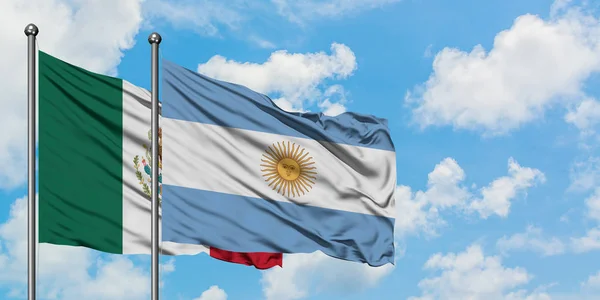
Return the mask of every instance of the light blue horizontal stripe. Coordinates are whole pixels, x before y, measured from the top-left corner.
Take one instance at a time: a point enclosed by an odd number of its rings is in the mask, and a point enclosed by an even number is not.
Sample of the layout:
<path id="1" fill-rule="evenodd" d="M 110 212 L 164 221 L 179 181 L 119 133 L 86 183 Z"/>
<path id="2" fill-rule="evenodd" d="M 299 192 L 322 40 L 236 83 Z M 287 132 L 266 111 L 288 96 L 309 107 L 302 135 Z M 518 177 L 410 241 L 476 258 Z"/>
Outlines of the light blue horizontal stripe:
<path id="1" fill-rule="evenodd" d="M 166 241 L 189 244 L 201 244 L 231 251 L 242 252 L 309 253 L 319 250 L 330 256 L 345 260 L 367 263 L 372 266 L 379 266 L 393 262 L 394 252 L 393 237 L 394 219 L 369 215 L 261 199 L 167 185 L 163 185 L 162 220 L 162 240 Z"/>
<path id="2" fill-rule="evenodd" d="M 167 60 L 162 60 L 162 116 L 166 118 L 217 125 L 222 126 L 311 139 L 320 141 L 394 151 L 394 147 L 387 124 L 387 120 L 365 115 L 347 112 L 334 117 L 326 116 L 320 113 L 290 113 L 279 108 L 266 96 L 239 85 L 213 79 L 179 66 Z"/>

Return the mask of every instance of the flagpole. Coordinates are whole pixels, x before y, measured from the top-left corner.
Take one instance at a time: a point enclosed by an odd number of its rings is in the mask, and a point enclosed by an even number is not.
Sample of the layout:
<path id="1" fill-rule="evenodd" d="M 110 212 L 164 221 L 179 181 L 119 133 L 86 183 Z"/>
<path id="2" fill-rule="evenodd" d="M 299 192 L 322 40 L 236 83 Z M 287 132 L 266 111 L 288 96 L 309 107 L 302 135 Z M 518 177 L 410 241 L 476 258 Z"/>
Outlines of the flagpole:
<path id="1" fill-rule="evenodd" d="M 151 235 L 151 300 L 159 300 L 159 221 L 158 180 L 159 176 L 158 145 L 159 114 L 158 91 L 158 67 L 159 57 L 158 55 L 159 45 L 162 39 L 158 33 L 153 33 L 149 36 L 148 40 L 151 45 L 151 91 L 152 95 L 151 114 L 152 114 L 151 121 L 152 140 L 151 143 L 152 154 L 151 171 L 151 190 L 152 194 L 151 199 L 152 203 L 151 212 Z"/>
<path id="2" fill-rule="evenodd" d="M 28 48 L 27 52 L 28 58 L 28 124 L 28 147 L 27 151 L 28 155 L 28 245 L 28 300 L 36 300 L 36 249 L 37 239 L 36 235 L 37 223 L 37 215 L 35 191 L 36 187 L 36 179 L 35 174 L 36 168 L 35 153 L 36 131 L 36 41 L 36 37 L 39 32 L 38 27 L 34 24 L 28 24 L 25 29 L 24 32 L 28 40 Z"/>

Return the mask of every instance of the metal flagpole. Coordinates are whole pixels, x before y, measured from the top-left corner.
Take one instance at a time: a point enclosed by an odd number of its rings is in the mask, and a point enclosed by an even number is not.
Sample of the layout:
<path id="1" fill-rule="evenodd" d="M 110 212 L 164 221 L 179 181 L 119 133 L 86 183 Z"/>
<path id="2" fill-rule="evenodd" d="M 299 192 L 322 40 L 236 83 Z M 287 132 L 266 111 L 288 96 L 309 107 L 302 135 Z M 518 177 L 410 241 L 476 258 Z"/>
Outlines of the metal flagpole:
<path id="1" fill-rule="evenodd" d="M 36 167 L 35 153 L 36 133 L 36 41 L 36 37 L 39 31 L 37 26 L 33 24 L 28 24 L 25 29 L 24 32 L 28 39 L 28 111 L 28 210 L 28 300 L 36 300 L 36 254 L 37 238 L 36 234 L 37 224 L 36 195 L 36 179 L 35 175 Z"/>
<path id="2" fill-rule="evenodd" d="M 152 114 L 151 121 L 152 140 L 151 143 L 152 154 L 151 171 L 151 190 L 152 194 L 151 199 L 152 206 L 151 211 L 152 215 L 151 220 L 151 285 L 151 300 L 159 300 L 159 212 L 158 189 L 159 166 L 158 155 L 159 110 L 158 95 L 158 70 L 159 54 L 158 56 L 159 45 L 162 39 L 158 33 L 153 33 L 149 36 L 148 40 L 151 45 L 151 92 L 152 96 L 151 113 Z"/>

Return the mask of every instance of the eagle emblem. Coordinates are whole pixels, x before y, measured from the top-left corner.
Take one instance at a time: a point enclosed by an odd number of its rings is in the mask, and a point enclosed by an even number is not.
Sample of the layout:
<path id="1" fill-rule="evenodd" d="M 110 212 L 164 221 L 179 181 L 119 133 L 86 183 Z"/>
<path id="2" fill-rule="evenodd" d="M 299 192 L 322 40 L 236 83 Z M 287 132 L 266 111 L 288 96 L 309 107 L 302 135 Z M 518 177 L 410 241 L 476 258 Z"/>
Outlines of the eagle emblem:
<path id="1" fill-rule="evenodd" d="M 145 154 L 140 156 L 141 155 L 136 155 L 133 160 L 135 170 L 137 179 L 138 179 L 143 191 L 147 196 L 151 197 L 151 191 L 152 171 L 151 167 L 152 163 L 151 151 L 152 151 L 151 147 L 143 143 L 143 147 L 145 150 Z M 160 127 L 158 130 L 158 156 L 159 160 L 158 164 L 159 168 L 158 185 L 158 194 L 159 204 L 162 200 L 162 130 Z M 148 136 L 149 144 L 151 145 L 152 132 L 149 129 Z"/>

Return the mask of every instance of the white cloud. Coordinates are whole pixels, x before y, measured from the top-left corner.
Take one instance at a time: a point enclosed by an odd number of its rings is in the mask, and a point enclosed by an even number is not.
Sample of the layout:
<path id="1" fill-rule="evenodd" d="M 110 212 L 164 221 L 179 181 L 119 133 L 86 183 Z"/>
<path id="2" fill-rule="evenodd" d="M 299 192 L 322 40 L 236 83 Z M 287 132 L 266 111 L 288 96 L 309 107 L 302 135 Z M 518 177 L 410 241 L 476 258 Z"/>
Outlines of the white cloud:
<path id="1" fill-rule="evenodd" d="M 470 53 L 453 48 L 445 48 L 437 54 L 433 63 L 433 71 L 426 83 L 406 94 L 406 102 L 413 107 L 414 121 L 422 127 L 451 124 L 454 128 L 481 131 L 486 135 L 504 134 L 524 124 L 543 117 L 545 111 L 556 104 L 565 106 L 585 99 L 583 85 L 592 73 L 600 71 L 600 22 L 594 17 L 584 14 L 582 9 L 570 8 L 566 10 L 559 2 L 554 8 L 554 15 L 548 21 L 529 14 L 516 18 L 512 27 L 497 34 L 492 49 L 487 53 L 481 45 L 476 45 Z M 589 115 L 571 114 L 570 119 L 582 126 Z"/>
<path id="2" fill-rule="evenodd" d="M 227 296 L 226 292 L 222 289 L 215 285 L 214 285 L 202 293 L 200 297 L 193 299 L 196 300 L 227 300 Z"/>
<path id="3" fill-rule="evenodd" d="M 161 263 L 160 266 L 160 274 L 167 274 L 171 273 L 175 271 L 175 260 L 174 258 L 170 258 L 166 263 Z"/>
<path id="4" fill-rule="evenodd" d="M 132 261 L 126 258 L 117 256 L 113 256 L 108 262 L 99 259 L 96 265 L 97 271 L 95 276 L 91 276 L 79 277 L 77 281 L 66 282 L 52 285 L 53 292 L 61 299 L 104 299 L 108 300 L 127 299 L 148 299 L 150 287 L 149 279 L 145 271 L 138 267 L 136 267 Z M 58 255 L 65 256 L 64 252 L 57 250 L 63 253 Z M 52 275 L 56 278 L 58 273 Z"/>
<path id="5" fill-rule="evenodd" d="M 243 63 L 227 59 L 219 55 L 214 56 L 205 63 L 198 66 L 198 72 L 210 77 L 243 85 L 258 92 L 274 96 L 278 98 L 275 102 L 283 108 L 293 110 L 303 110 L 304 104 L 313 104 L 316 99 L 321 99 L 320 104 L 338 92 L 339 88 L 329 89 L 323 92 L 322 87 L 324 81 L 330 79 L 337 80 L 344 79 L 351 75 L 357 67 L 355 55 L 350 48 L 342 44 L 335 43 L 331 45 L 331 55 L 322 52 L 314 53 L 289 53 L 283 50 L 273 52 L 265 63 Z M 336 103 L 342 105 L 342 101 L 329 104 L 329 108 Z M 334 112 L 340 111 L 338 106 Z"/>
<path id="6" fill-rule="evenodd" d="M 574 290 L 570 293 L 551 293 L 551 300 L 593 300 L 600 299 L 600 271 L 595 274 L 590 275 L 585 281 L 580 283 L 580 290 Z"/>
<path id="7" fill-rule="evenodd" d="M 446 158 L 437 164 L 432 172 L 428 174 L 427 190 L 412 193 L 411 188 L 407 186 L 399 186 L 396 191 L 396 206 L 399 216 L 403 217 L 395 219 L 395 230 L 397 235 L 402 236 L 413 233 L 417 233 L 421 231 L 428 235 L 436 235 L 437 228 L 445 225 L 445 221 L 439 217 L 440 211 L 446 209 L 454 207 L 463 207 L 471 195 L 467 188 L 461 184 L 465 177 L 464 171 L 453 158 Z"/>
<path id="8" fill-rule="evenodd" d="M 600 299 L 600 271 L 595 274 L 590 275 L 586 280 L 580 283 L 581 289 L 580 293 L 576 297 L 566 298 L 565 296 L 565 300 L 578 299 L 590 299 L 588 300 L 596 299 Z"/>
<path id="9" fill-rule="evenodd" d="M 285 98 L 281 98 L 273 99 L 273 102 L 280 108 L 286 111 L 291 112 L 306 112 L 308 111 L 302 108 L 295 107 L 294 104 Z"/>
<path id="10" fill-rule="evenodd" d="M 520 290 L 516 292 L 512 292 L 506 295 L 503 300 L 553 300 L 551 299 L 559 300 L 544 291 L 543 290 L 538 292 L 536 291 L 529 293 L 525 290 Z M 578 298 L 576 298 L 570 298 L 570 300 L 574 300 Z"/>
<path id="11" fill-rule="evenodd" d="M 325 99 L 320 103 L 319 102 L 318 106 L 323 112 L 323 114 L 330 116 L 335 116 L 346 112 L 346 108 L 345 105 L 347 101 L 346 97 L 346 93 L 342 85 L 333 85 L 326 90 L 324 94 Z"/>
<path id="12" fill-rule="evenodd" d="M 343 113 L 346 112 L 346 108 L 343 104 L 339 103 L 331 103 L 328 98 L 318 105 L 323 110 L 323 114 L 329 116 L 335 116 Z"/>
<path id="13" fill-rule="evenodd" d="M 589 251 L 600 250 L 600 227 L 589 229 L 584 236 L 571 238 L 571 245 L 574 251 L 578 253 L 587 252 Z M 597 187 L 592 194 L 587 197 L 584 202 L 586 207 L 586 215 L 589 219 L 593 220 L 598 224 L 600 224 L 600 188 Z"/>
<path id="14" fill-rule="evenodd" d="M 520 166 L 512 157 L 508 162 L 508 176 L 501 177 L 495 180 L 489 185 L 481 190 L 482 197 L 470 203 L 469 209 L 479 212 L 481 218 L 486 218 L 493 214 L 503 217 L 508 216 L 511 204 L 510 200 L 514 199 L 518 192 L 523 192 L 536 184 L 545 182 L 545 175 L 539 170 Z"/>
<path id="15" fill-rule="evenodd" d="M 395 194 L 397 212 L 402 212 L 402 218 L 397 218 L 395 221 L 395 233 L 400 237 L 411 234 L 415 234 L 422 232 L 428 236 L 433 236 L 437 235 L 437 229 L 445 225 L 445 221 L 439 217 L 439 212 L 437 208 L 430 205 L 426 196 L 426 192 L 419 191 L 414 196 L 409 186 L 399 186 L 396 190 L 396 196 Z M 418 198 L 416 195 L 421 195 Z"/>
<path id="16" fill-rule="evenodd" d="M 565 116 L 565 120 L 570 123 L 574 124 L 577 128 L 581 130 L 584 135 L 589 135 L 595 132 L 593 128 L 600 123 L 600 104 L 597 100 L 588 98 L 577 105 L 576 108 L 568 112 Z"/>
<path id="17" fill-rule="evenodd" d="M 593 275 L 590 275 L 586 281 L 581 283 L 582 288 L 587 289 L 600 290 L 600 271 Z"/>
<path id="18" fill-rule="evenodd" d="M 203 35 L 216 36 L 220 34 L 219 25 L 225 26 L 230 29 L 238 29 L 246 19 L 243 13 L 240 1 L 229 1 L 225 2 L 210 0 L 178 0 L 174 1 L 156 0 L 148 0 L 144 6 L 144 12 L 146 16 L 156 22 L 163 19 L 169 22 L 173 27 L 178 28 L 189 29 Z"/>
<path id="19" fill-rule="evenodd" d="M 267 300 L 288 300 L 303 299 L 312 293 L 328 292 L 346 294 L 375 286 L 380 280 L 393 271 L 394 266 L 389 264 L 379 267 L 371 267 L 366 264 L 339 260 L 330 257 L 318 251 L 310 254 L 293 254 L 284 256 L 284 267 L 271 269 L 264 271 L 261 281 L 264 295 Z"/>
<path id="20" fill-rule="evenodd" d="M 165 284 L 164 278 L 169 274 L 174 272 L 175 270 L 175 260 L 174 258 L 170 258 L 167 262 L 159 264 L 159 269 L 160 279 L 159 286 L 161 289 L 164 288 Z"/>
<path id="21" fill-rule="evenodd" d="M 266 49 L 272 49 L 277 48 L 277 47 L 274 43 L 270 41 L 255 35 L 251 35 L 249 38 L 249 40 L 257 45 L 261 48 Z"/>
<path id="22" fill-rule="evenodd" d="M 429 58 L 432 57 L 433 53 L 432 54 L 433 44 L 431 44 L 427 46 L 423 54 L 423 55 L 425 58 Z"/>
<path id="23" fill-rule="evenodd" d="M 145 0 L 144 15 L 151 21 L 145 25 L 152 26 L 164 20 L 176 28 L 191 30 L 202 35 L 222 38 L 227 30 L 261 48 L 268 49 L 276 49 L 276 44 L 256 34 L 253 24 L 264 21 L 270 28 L 274 23 L 281 22 L 281 16 L 290 22 L 303 26 L 314 20 L 336 18 L 380 7 L 390 3 L 398 2 L 401 0 L 311 0 L 296 1 L 282 0 L 260 1 L 234 0 L 223 1 L 213 0 Z"/>
<path id="24" fill-rule="evenodd" d="M 108 259 L 101 258 L 97 252 L 81 247 L 71 247 L 46 244 L 39 244 L 38 290 L 41 296 L 45 298 L 68 300 L 91 299 L 108 299 L 114 300 L 123 299 L 147 299 L 149 295 L 150 283 L 146 270 L 136 267 L 130 259 L 116 255 L 110 255 Z M 26 286 L 27 246 L 27 212 L 26 198 L 16 199 L 11 208 L 8 221 L 0 225 L 0 286 L 5 286 L 12 289 L 11 294 L 19 295 L 23 294 Z"/>
<path id="25" fill-rule="evenodd" d="M 427 190 L 423 191 L 412 192 L 410 187 L 400 185 L 396 191 L 396 206 L 399 214 L 404 217 L 396 219 L 396 232 L 401 236 L 422 232 L 428 235 L 437 235 L 436 230 L 445 225 L 445 221 L 439 216 L 443 210 L 454 209 L 468 213 L 478 213 L 481 218 L 487 218 L 491 215 L 497 215 L 505 218 L 509 213 L 511 204 L 519 192 L 523 192 L 537 183 L 545 181 L 543 173 L 537 169 L 522 167 L 511 157 L 508 161 L 508 176 L 499 177 L 478 192 L 482 196 L 476 196 L 477 191 L 464 185 L 465 172 L 453 158 L 444 158 L 428 176 Z"/>
<path id="26" fill-rule="evenodd" d="M 401 0 L 306 0 L 302 1 L 290 0 L 271 0 L 277 7 L 279 14 L 286 17 L 291 21 L 302 25 L 307 21 L 325 17 L 327 18 L 336 17 L 340 17 L 344 15 L 355 13 L 359 11 L 374 9 L 393 3 L 399 2 Z"/>
<path id="27" fill-rule="evenodd" d="M 408 298 L 412 300 L 423 299 L 447 299 L 451 300 L 468 299 L 472 300 L 483 299 L 487 300 L 504 299 L 526 299 L 530 300 L 537 299 L 551 299 L 545 293 L 536 291 L 530 294 L 523 290 L 514 290 L 528 283 L 533 277 L 526 270 L 520 267 L 509 268 L 503 265 L 500 256 L 485 256 L 480 245 L 474 244 L 467 248 L 464 252 L 443 254 L 439 253 L 432 255 L 424 265 L 424 269 L 436 272 L 434 276 L 421 280 L 418 285 L 422 292 L 422 296 Z"/>
<path id="28" fill-rule="evenodd" d="M 0 40 L 2 40 L 2 54 L 0 58 L 0 89 L 3 93 L 0 102 L 4 117 L 0 119 L 0 128 L 11 129 L 3 131 L 3 136 L 0 140 L 0 188 L 11 188 L 25 183 L 26 144 L 26 102 L 26 38 L 23 31 L 28 23 L 33 22 L 39 27 L 38 44 L 41 50 L 95 72 L 111 74 L 115 74 L 124 50 L 131 48 L 134 44 L 134 38 L 142 22 L 141 9 L 141 0 L 126 1 L 116 0 L 73 1 L 67 0 L 5 0 L 0 2 Z"/>
<path id="29" fill-rule="evenodd" d="M 528 250 L 537 252 L 544 256 L 550 256 L 565 253 L 566 247 L 562 241 L 554 237 L 544 237 L 541 229 L 533 226 L 528 226 L 524 233 L 518 233 L 508 237 L 504 236 L 498 240 L 496 245 L 499 250 L 504 253 L 517 250 Z"/>
<path id="30" fill-rule="evenodd" d="M 573 249 L 576 253 L 581 253 L 600 249 L 600 228 L 593 228 L 588 231 L 584 237 L 571 238 L 571 245 Z"/>
<path id="31" fill-rule="evenodd" d="M 572 4 L 572 0 L 555 0 L 551 6 L 550 13 L 551 16 L 555 16 L 560 13 L 564 11 L 569 8 Z"/>
<path id="32" fill-rule="evenodd" d="M 585 192 L 595 188 L 596 186 L 600 186 L 600 157 L 591 156 L 587 160 L 583 161 L 575 162 L 572 167 L 570 171 L 570 175 L 571 183 L 568 189 L 570 191 Z"/>
<path id="33" fill-rule="evenodd" d="M 594 193 L 587 198 L 586 198 L 585 202 L 587 209 L 587 215 L 592 219 L 599 222 L 600 224 L 600 187 L 599 187 L 595 189 Z"/>

